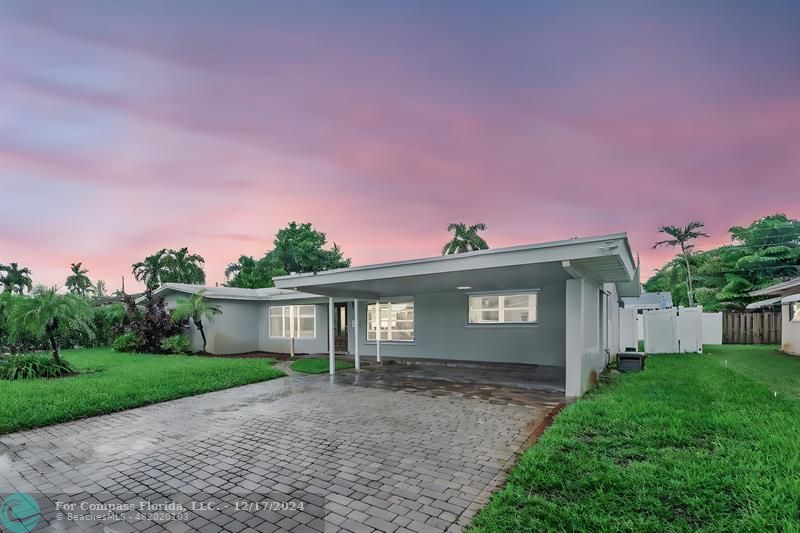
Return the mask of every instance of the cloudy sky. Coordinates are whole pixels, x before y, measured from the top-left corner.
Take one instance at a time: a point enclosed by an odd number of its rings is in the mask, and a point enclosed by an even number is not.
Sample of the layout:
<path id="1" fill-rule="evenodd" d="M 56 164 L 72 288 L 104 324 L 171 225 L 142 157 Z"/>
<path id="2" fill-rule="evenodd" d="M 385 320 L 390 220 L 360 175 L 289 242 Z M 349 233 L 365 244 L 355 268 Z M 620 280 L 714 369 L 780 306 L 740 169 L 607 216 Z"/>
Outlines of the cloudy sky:
<path id="1" fill-rule="evenodd" d="M 130 265 L 159 248 L 187 246 L 206 258 L 209 282 L 223 281 L 223 266 L 243 253 L 259 256 L 270 247 L 275 231 L 291 220 L 310 221 L 340 245 L 355 264 L 436 255 L 447 238 L 445 228 L 450 221 L 485 222 L 492 247 L 627 231 L 647 273 L 662 263 L 672 252 L 650 250 L 658 225 L 703 220 L 712 236 L 703 247 L 727 241 L 726 229 L 778 211 L 800 217 L 800 4 L 796 2 L 509 2 L 437 3 L 395 2 L 1 2 L 0 7 L 0 263 L 16 261 L 32 268 L 36 283 L 63 284 L 70 262 L 81 261 L 114 290 L 123 274 L 131 284 Z"/>

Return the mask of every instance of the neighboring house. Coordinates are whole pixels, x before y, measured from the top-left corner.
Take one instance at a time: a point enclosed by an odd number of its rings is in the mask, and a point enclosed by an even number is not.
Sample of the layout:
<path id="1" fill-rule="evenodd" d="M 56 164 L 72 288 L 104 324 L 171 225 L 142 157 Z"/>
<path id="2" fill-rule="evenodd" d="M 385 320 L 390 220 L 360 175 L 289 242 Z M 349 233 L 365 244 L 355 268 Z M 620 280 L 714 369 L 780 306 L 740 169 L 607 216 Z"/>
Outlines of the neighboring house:
<path id="1" fill-rule="evenodd" d="M 635 309 L 639 315 L 643 310 L 659 310 L 670 309 L 673 305 L 671 292 L 644 292 L 637 297 L 621 297 L 625 309 Z"/>
<path id="2" fill-rule="evenodd" d="M 782 351 L 794 355 L 800 355 L 800 277 L 794 279 L 751 292 L 750 296 L 755 297 L 768 296 L 769 298 L 755 302 L 747 306 L 748 310 L 772 307 L 779 304 L 781 308 L 782 320 Z"/>
<path id="3" fill-rule="evenodd" d="M 223 313 L 206 326 L 209 352 L 222 354 L 255 351 L 289 353 L 293 338 L 295 353 L 340 353 L 361 356 L 535 365 L 562 383 L 567 396 L 579 396 L 592 385 L 613 354 L 619 351 L 619 296 L 638 296 L 641 287 L 626 233 L 488 250 L 274 278 L 277 288 L 257 289 L 216 288 L 167 283 L 154 292 L 164 295 L 170 306 L 181 294 L 201 291 L 222 307 Z M 200 344 L 192 325 L 189 332 L 196 347 Z"/>

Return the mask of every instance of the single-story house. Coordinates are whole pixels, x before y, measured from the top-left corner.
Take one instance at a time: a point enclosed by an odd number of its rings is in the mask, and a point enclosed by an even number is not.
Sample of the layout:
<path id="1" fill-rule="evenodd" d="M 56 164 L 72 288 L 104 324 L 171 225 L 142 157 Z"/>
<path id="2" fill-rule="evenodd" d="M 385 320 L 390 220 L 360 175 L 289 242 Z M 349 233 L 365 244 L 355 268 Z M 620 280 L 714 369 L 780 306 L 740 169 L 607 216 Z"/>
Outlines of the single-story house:
<path id="1" fill-rule="evenodd" d="M 781 343 L 783 352 L 794 355 L 800 355 L 800 277 L 793 279 L 751 292 L 750 296 L 755 297 L 768 296 L 769 298 L 755 302 L 747 306 L 747 309 L 755 309 L 764 308 L 779 304 L 781 308 L 782 336 Z"/>
<path id="2" fill-rule="evenodd" d="M 537 365 L 537 370 L 555 375 L 568 396 L 578 396 L 588 389 L 618 350 L 620 296 L 639 296 L 639 275 L 626 233 L 616 234 L 486 250 L 451 255 L 276 277 L 274 289 L 243 289 L 167 283 L 156 290 L 171 306 L 182 294 L 200 292 L 221 306 L 223 313 L 206 326 L 209 352 L 220 354 L 259 351 L 283 353 L 327 353 L 333 366 L 334 353 L 354 355 L 358 367 L 361 357 L 436 360 Z M 196 348 L 200 345 L 199 336 L 191 325 L 188 332 Z"/>

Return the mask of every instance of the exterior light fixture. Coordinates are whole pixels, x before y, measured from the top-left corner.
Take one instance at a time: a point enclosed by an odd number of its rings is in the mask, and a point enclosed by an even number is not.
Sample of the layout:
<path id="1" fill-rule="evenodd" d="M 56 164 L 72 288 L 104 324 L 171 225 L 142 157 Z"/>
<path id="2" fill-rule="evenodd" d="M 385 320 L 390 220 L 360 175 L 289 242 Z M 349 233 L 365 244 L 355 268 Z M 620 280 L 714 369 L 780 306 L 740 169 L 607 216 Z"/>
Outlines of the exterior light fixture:
<path id="1" fill-rule="evenodd" d="M 457 286 L 456 288 L 459 290 L 468 290 L 473 288 L 470 286 Z"/>

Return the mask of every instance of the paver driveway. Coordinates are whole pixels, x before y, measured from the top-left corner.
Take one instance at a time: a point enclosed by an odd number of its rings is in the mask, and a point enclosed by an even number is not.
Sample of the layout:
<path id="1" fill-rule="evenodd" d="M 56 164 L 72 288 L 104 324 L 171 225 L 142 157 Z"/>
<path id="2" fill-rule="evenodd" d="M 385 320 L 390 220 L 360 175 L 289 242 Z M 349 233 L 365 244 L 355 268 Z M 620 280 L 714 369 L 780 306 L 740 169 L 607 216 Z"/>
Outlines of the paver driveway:
<path id="1" fill-rule="evenodd" d="M 295 376 L 0 437 L 0 493 L 27 492 L 34 496 L 42 510 L 37 529 L 117 531 L 374 531 L 454 531 L 466 524 L 501 479 L 506 468 L 533 428 L 557 403 L 557 395 L 538 405 L 511 405 L 470 398 L 426 395 L 347 384 L 344 372 L 334 379 L 327 376 Z M 110 509 L 117 511 L 145 502 L 176 502 L 161 514 L 137 516 L 135 512 L 107 516 Z M 64 507 L 56 508 L 57 502 L 95 502 L 96 513 L 81 509 L 80 503 L 72 514 L 87 518 L 68 523 Z"/>

